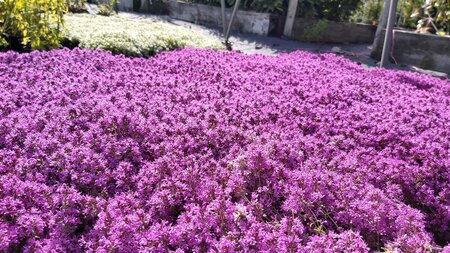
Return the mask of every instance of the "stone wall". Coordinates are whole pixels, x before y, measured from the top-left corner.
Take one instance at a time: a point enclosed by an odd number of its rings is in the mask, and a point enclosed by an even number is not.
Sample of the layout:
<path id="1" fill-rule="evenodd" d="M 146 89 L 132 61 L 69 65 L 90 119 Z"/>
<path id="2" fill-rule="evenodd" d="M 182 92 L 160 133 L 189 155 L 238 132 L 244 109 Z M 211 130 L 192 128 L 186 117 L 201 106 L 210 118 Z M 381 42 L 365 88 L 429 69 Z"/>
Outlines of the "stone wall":
<path id="1" fill-rule="evenodd" d="M 450 37 L 424 34 L 419 34 L 414 32 L 408 31 L 394 30 L 394 39 L 393 56 L 396 62 L 400 64 L 406 64 L 416 66 L 422 68 L 450 74 Z M 377 49 L 372 53 L 372 57 L 380 60 L 381 56 L 384 39 L 379 39 L 378 44 L 373 48 Z M 379 34 L 384 38 L 385 34 L 385 30 Z"/>
<path id="2" fill-rule="evenodd" d="M 119 11 L 131 11 L 135 10 L 133 8 L 133 0 L 120 0 L 117 5 Z"/>
<path id="3" fill-rule="evenodd" d="M 164 6 L 153 4 L 153 5 L 147 0 L 121 0 L 119 6 L 119 11 L 134 11 L 151 13 L 156 14 L 164 14 L 168 15 L 172 18 L 203 25 L 222 26 L 221 7 L 198 4 L 187 3 L 183 1 L 175 0 L 168 1 Z M 262 35 L 268 35 L 269 33 L 271 21 L 271 15 L 267 13 L 262 13 L 247 11 L 243 11 L 239 10 L 233 24 L 232 30 L 246 33 L 250 33 Z M 229 20 L 231 15 L 232 9 L 227 7 L 227 20 Z"/>
<path id="4" fill-rule="evenodd" d="M 222 26 L 221 9 L 220 7 L 198 4 L 193 4 L 180 1 L 169 1 L 169 13 L 170 17 L 199 24 L 207 25 Z M 268 35 L 270 26 L 270 14 L 266 13 L 261 13 L 239 10 L 236 16 L 232 29 L 240 32 L 257 34 L 262 35 Z M 226 13 L 228 21 L 230 18 L 232 9 L 228 7 Z"/>
<path id="5" fill-rule="evenodd" d="M 376 26 L 350 23 L 342 23 L 330 21 L 326 21 L 326 26 L 318 27 L 324 30 L 316 31 L 317 23 L 324 22 L 319 20 L 297 18 L 294 23 L 293 31 L 291 37 L 296 40 L 313 42 L 330 43 L 372 43 L 375 37 Z M 168 15 L 172 18 L 203 25 L 209 25 L 222 27 L 221 8 L 216 6 L 189 3 L 179 0 L 170 0 L 163 5 L 155 3 L 151 4 L 150 0 L 121 0 L 119 6 L 119 11 L 134 11 Z M 249 33 L 263 35 L 271 35 L 280 36 L 283 30 L 285 17 L 271 14 L 239 10 L 233 25 L 232 30 L 244 33 Z M 228 8 L 226 12 L 228 21 L 231 15 L 232 9 Z"/>
<path id="6" fill-rule="evenodd" d="M 291 38 L 297 40 L 310 42 L 331 43 L 372 43 L 374 39 L 376 30 L 376 26 L 361 24 L 349 23 L 345 23 L 330 21 L 299 18 L 295 19 Z"/>

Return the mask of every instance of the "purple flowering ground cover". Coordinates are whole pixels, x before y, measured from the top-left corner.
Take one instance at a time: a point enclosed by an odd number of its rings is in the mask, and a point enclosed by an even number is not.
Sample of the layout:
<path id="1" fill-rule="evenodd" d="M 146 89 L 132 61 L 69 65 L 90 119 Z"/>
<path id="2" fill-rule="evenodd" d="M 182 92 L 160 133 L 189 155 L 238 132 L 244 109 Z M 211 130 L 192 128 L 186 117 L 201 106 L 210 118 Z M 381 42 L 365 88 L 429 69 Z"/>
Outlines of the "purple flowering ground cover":
<path id="1" fill-rule="evenodd" d="M 149 59 L 114 56 L 107 52 L 76 49 L 26 53 L 0 52 L 0 252 L 169 252 L 406 252 L 449 251 L 450 187 L 450 81 L 413 73 L 375 69 L 367 70 L 345 59 L 329 54 L 320 55 L 304 52 L 296 52 L 273 57 L 194 49 L 186 49 L 164 53 Z"/>

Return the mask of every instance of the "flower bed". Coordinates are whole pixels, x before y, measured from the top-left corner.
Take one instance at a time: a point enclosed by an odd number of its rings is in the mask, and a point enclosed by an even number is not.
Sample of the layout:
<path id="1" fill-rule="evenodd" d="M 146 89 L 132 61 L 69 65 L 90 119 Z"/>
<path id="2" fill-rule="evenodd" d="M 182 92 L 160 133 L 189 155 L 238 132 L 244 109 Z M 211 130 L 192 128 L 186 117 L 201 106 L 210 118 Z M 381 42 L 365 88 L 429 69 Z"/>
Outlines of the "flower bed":
<path id="1" fill-rule="evenodd" d="M 193 47 L 213 49 L 222 49 L 224 48 L 219 39 L 204 35 L 199 34 L 187 28 L 163 22 L 158 22 L 142 19 L 135 19 L 117 16 L 105 17 L 97 15 L 81 14 L 65 15 L 65 22 L 66 29 L 65 38 L 65 44 L 78 46 L 82 48 L 93 49 L 102 49 L 111 51 L 117 54 L 123 54 L 129 56 L 150 56 L 162 51 L 171 50 L 184 47 Z"/>
<path id="2" fill-rule="evenodd" d="M 0 251 L 65 252 L 98 251 L 103 252 L 234 252 L 325 252 L 364 252 L 385 249 L 400 252 L 422 252 L 448 244 L 450 209 L 449 158 L 450 134 L 450 82 L 418 74 L 377 69 L 367 70 L 341 57 L 299 52 L 272 57 L 205 50 L 187 49 L 164 53 L 150 59 L 115 56 L 103 51 L 64 50 L 25 54 L 0 53 L 0 238 Z"/>

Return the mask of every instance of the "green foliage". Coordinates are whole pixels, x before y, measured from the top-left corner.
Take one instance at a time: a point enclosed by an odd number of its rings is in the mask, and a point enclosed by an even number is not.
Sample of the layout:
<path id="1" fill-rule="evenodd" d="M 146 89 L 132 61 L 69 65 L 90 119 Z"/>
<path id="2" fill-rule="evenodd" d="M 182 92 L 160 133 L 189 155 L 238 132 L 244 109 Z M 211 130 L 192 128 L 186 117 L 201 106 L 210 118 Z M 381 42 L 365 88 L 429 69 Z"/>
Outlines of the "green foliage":
<path id="1" fill-rule="evenodd" d="M 110 16 L 114 14 L 115 12 L 115 7 L 118 2 L 118 0 L 98 0 L 99 11 L 98 14 L 104 16 Z"/>
<path id="2" fill-rule="evenodd" d="M 96 15 L 82 14 L 74 14 L 65 16 L 67 30 L 65 36 L 65 45 L 94 49 L 102 49 L 130 56 L 150 56 L 162 51 L 175 49 L 182 47 L 195 47 L 217 49 L 224 49 L 219 39 L 213 38 L 192 32 L 190 29 L 162 22 L 157 22 L 141 19 L 132 19 L 119 16 L 105 17 Z"/>
<path id="3" fill-rule="evenodd" d="M 337 21 L 347 21 L 352 14 L 357 8 L 361 0 L 299 0 L 299 4 L 297 16 L 306 17 L 312 17 L 320 19 L 325 19 Z M 261 12 L 278 13 L 284 13 L 287 9 L 287 1 L 279 0 L 241 0 L 241 9 Z M 186 0 L 187 2 L 205 4 L 220 6 L 220 0 Z M 233 6 L 236 0 L 226 0 L 227 7 Z"/>
<path id="4" fill-rule="evenodd" d="M 321 19 L 325 19 L 335 21 L 348 21 L 353 12 L 356 10 L 361 1 L 362 0 L 299 0 L 299 4 L 297 16 L 306 17 L 313 17 Z"/>
<path id="5" fill-rule="evenodd" d="M 282 12 L 283 10 L 283 0 L 270 0 L 272 1 L 264 0 L 253 0 L 251 3 L 250 8 L 255 10 L 258 11 L 273 13 L 278 12 Z"/>
<path id="6" fill-rule="evenodd" d="M 114 14 L 115 12 L 114 8 L 112 6 L 108 5 L 102 5 L 104 4 L 100 5 L 99 4 L 99 9 L 98 14 L 104 16 L 110 16 Z"/>
<path id="7" fill-rule="evenodd" d="M 399 3 L 397 12 L 398 16 L 397 21 L 397 25 L 401 27 L 410 28 L 415 28 L 417 24 L 419 18 L 418 17 L 422 11 L 421 10 L 423 5 L 425 1 L 423 0 L 399 0 Z"/>
<path id="8" fill-rule="evenodd" d="M 248 10 L 260 12 L 277 13 L 279 13 L 283 11 L 283 0 L 242 0 L 240 8 L 244 10 Z M 186 0 L 187 2 L 204 4 L 211 5 L 220 6 L 220 0 Z M 227 7 L 231 7 L 235 5 L 235 0 L 226 0 L 226 5 Z"/>
<path id="9" fill-rule="evenodd" d="M 422 31 L 427 31 L 436 32 L 439 34 L 448 34 L 450 31 L 450 0 L 399 0 L 398 11 L 397 26 L 406 28 L 415 29 Z M 361 21 L 367 23 L 377 22 L 383 6 L 384 0 L 364 0 L 360 5 L 358 9 L 353 15 L 352 20 L 357 21 Z M 437 32 L 435 28 L 439 29 Z"/>
<path id="10" fill-rule="evenodd" d="M 305 30 L 302 36 L 302 39 L 309 42 L 313 42 L 320 41 L 321 38 L 323 33 L 327 27 L 328 25 L 328 21 L 323 19 L 321 20 L 319 20 L 311 26 L 306 29 Z"/>
<path id="11" fill-rule="evenodd" d="M 4 47 L 13 46 L 8 43 L 14 38 L 17 38 L 24 47 L 28 47 L 32 49 L 47 49 L 57 47 L 60 41 L 64 15 L 67 10 L 66 0 L 0 0 L 0 47 Z"/>
<path id="12" fill-rule="evenodd" d="M 423 31 L 429 31 L 433 33 L 437 32 L 448 33 L 450 32 L 450 0 L 400 0 L 400 3 L 398 12 L 399 16 L 398 23 L 399 26 L 413 29 L 416 28 Z"/>
<path id="13" fill-rule="evenodd" d="M 383 0 L 367 0 L 362 2 L 361 2 L 358 8 L 352 16 L 351 20 L 355 22 L 361 22 L 369 24 L 376 24 L 379 22 L 379 18 L 383 7 Z"/>
<path id="14" fill-rule="evenodd" d="M 419 29 L 424 26 L 429 25 L 433 25 L 441 31 L 435 31 L 438 32 L 450 34 L 450 0 L 428 0 L 422 9 L 423 13 L 422 18 L 418 22 L 418 27 Z"/>
<path id="15" fill-rule="evenodd" d="M 368 23 L 369 24 L 378 23 L 382 10 L 384 4 L 384 0 L 363 0 L 354 13 L 352 17 L 352 21 Z M 399 0 L 398 9 L 398 19 L 397 25 L 411 28 L 416 26 L 417 22 L 417 17 L 414 17 L 414 15 L 419 15 L 418 10 L 420 10 L 425 0 Z"/>
<path id="16" fill-rule="evenodd" d="M 67 0 L 67 4 L 69 12 L 76 13 L 80 13 L 87 12 L 86 5 L 85 7 L 86 0 Z"/>

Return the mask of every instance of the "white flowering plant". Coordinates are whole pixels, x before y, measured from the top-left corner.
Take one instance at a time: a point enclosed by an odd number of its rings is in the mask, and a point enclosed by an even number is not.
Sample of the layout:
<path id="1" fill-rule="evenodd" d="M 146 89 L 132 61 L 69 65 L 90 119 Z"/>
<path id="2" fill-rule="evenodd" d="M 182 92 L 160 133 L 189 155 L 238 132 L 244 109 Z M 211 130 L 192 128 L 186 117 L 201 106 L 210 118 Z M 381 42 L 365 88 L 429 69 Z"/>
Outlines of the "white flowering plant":
<path id="1" fill-rule="evenodd" d="M 223 46 L 218 38 L 196 33 L 189 28 L 178 26 L 164 22 L 140 19 L 136 19 L 118 16 L 106 17 L 96 15 L 82 14 L 70 14 L 65 17 L 66 26 L 65 41 L 68 44 L 91 49 L 102 49 L 111 51 L 116 54 L 123 54 L 129 56 L 141 56 L 145 57 L 153 55 L 162 51 L 171 50 L 178 48 L 189 47 L 216 49 L 223 49 Z"/>

